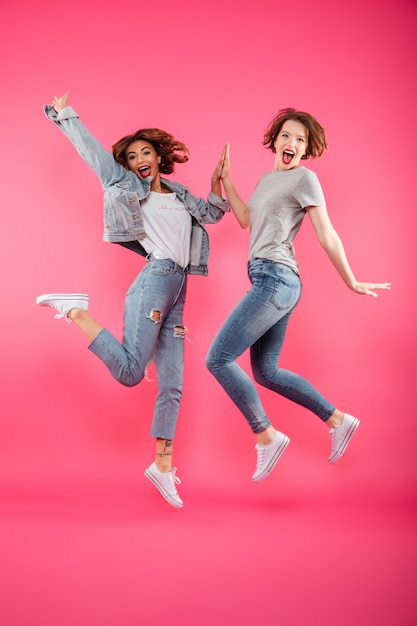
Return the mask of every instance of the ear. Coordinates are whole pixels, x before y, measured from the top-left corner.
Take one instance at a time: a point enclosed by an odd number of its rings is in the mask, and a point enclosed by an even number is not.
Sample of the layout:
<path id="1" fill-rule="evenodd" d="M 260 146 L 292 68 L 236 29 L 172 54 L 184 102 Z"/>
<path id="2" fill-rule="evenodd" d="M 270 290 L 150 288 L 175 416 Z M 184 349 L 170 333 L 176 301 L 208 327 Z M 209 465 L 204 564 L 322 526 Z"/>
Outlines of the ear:
<path id="1" fill-rule="evenodd" d="M 159 156 L 158 154 L 157 159 L 157 163 L 160 164 L 162 159 L 160 154 Z"/>

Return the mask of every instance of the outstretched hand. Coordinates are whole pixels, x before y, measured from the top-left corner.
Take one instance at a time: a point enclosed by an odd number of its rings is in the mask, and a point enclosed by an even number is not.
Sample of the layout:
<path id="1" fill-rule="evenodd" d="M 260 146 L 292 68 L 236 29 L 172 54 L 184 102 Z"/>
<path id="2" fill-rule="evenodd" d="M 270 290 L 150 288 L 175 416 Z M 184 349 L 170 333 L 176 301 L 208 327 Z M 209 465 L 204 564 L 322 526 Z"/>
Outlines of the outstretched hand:
<path id="1" fill-rule="evenodd" d="M 52 102 L 52 106 L 55 110 L 58 113 L 67 106 L 68 101 L 69 97 L 69 93 L 67 92 L 63 95 L 58 97 L 54 95 Z"/>
<path id="2" fill-rule="evenodd" d="M 378 297 L 378 294 L 374 290 L 391 290 L 391 283 L 385 282 L 387 283 L 379 283 L 361 282 L 357 282 L 352 286 L 352 290 L 359 294 L 364 295 L 368 295 L 374 297 Z"/>

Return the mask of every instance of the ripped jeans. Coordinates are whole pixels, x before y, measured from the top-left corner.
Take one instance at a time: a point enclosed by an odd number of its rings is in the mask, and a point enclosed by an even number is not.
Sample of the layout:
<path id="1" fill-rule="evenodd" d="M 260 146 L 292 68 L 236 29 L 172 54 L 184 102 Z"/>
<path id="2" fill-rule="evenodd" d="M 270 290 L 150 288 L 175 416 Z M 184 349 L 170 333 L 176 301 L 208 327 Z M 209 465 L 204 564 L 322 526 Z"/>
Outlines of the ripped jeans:
<path id="1" fill-rule="evenodd" d="M 271 425 L 263 407 L 257 390 L 253 382 L 235 360 L 250 347 L 251 365 L 254 377 L 256 382 L 305 407 L 313 412 L 324 421 L 328 420 L 335 409 L 309 382 L 297 374 L 279 367 L 278 362 L 288 323 L 301 295 L 301 284 L 298 275 L 291 269 L 283 264 L 263 259 L 251 259 L 248 264 L 248 272 L 252 287 L 231 313 L 214 339 L 207 356 L 206 365 L 245 417 L 254 433 L 259 433 Z"/>
<path id="2" fill-rule="evenodd" d="M 156 368 L 158 388 L 151 430 L 151 437 L 166 439 L 174 439 L 183 387 L 184 349 L 185 328 L 183 324 L 183 313 L 187 284 L 187 271 L 169 259 L 158 260 L 151 256 L 146 265 L 133 282 L 127 293 L 124 309 L 124 328 L 123 339 L 121 343 L 106 329 L 102 330 L 89 346 L 90 350 L 103 361 L 114 378 L 123 385 L 130 387 L 139 384 L 144 377 L 147 366 L 152 359 Z"/>

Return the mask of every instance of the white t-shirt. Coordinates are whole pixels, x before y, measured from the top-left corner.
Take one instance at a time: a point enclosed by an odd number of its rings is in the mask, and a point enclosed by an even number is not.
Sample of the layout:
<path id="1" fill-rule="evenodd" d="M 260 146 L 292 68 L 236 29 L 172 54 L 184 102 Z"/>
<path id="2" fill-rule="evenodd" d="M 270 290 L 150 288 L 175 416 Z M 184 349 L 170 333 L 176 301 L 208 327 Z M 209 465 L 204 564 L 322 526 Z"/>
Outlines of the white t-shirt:
<path id="1" fill-rule="evenodd" d="M 140 241 L 147 253 L 152 255 L 159 259 L 170 258 L 183 268 L 187 267 L 190 261 L 191 217 L 184 205 L 177 197 L 175 193 L 159 193 L 151 191 L 146 199 L 141 202 L 142 215 L 146 237 Z"/>

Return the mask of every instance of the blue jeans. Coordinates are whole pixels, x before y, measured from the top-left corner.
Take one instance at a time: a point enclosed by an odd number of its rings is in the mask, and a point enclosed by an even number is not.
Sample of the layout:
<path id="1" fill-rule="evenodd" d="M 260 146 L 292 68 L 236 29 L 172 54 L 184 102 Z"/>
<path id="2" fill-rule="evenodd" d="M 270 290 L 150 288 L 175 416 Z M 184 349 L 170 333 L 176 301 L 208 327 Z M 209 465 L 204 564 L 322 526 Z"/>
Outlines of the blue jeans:
<path id="1" fill-rule="evenodd" d="M 250 348 L 251 364 L 254 377 L 256 382 L 305 407 L 320 417 L 323 421 L 327 421 L 335 409 L 307 380 L 292 372 L 278 367 L 278 362 L 285 335 L 288 322 L 299 300 L 301 293 L 301 283 L 298 275 L 285 265 L 262 259 L 251 259 L 248 264 L 248 272 L 252 287 L 235 308 L 222 326 L 210 347 L 206 362 L 208 368 L 246 418 L 253 432 L 258 433 L 271 425 L 260 400 L 258 392 L 252 380 L 235 361 L 246 349 Z"/>
<path id="2" fill-rule="evenodd" d="M 185 329 L 183 325 L 183 312 L 186 294 L 187 280 L 187 271 L 169 259 L 157 260 L 151 256 L 146 265 L 132 284 L 127 293 L 124 310 L 124 330 L 123 339 L 121 343 L 106 329 L 102 330 L 89 346 L 90 350 L 102 360 L 116 380 L 128 387 L 136 385 L 144 378 L 146 368 L 150 361 L 154 361 L 157 374 L 158 388 L 150 436 L 165 439 L 173 439 L 177 422 L 183 388 L 184 346 Z"/>

